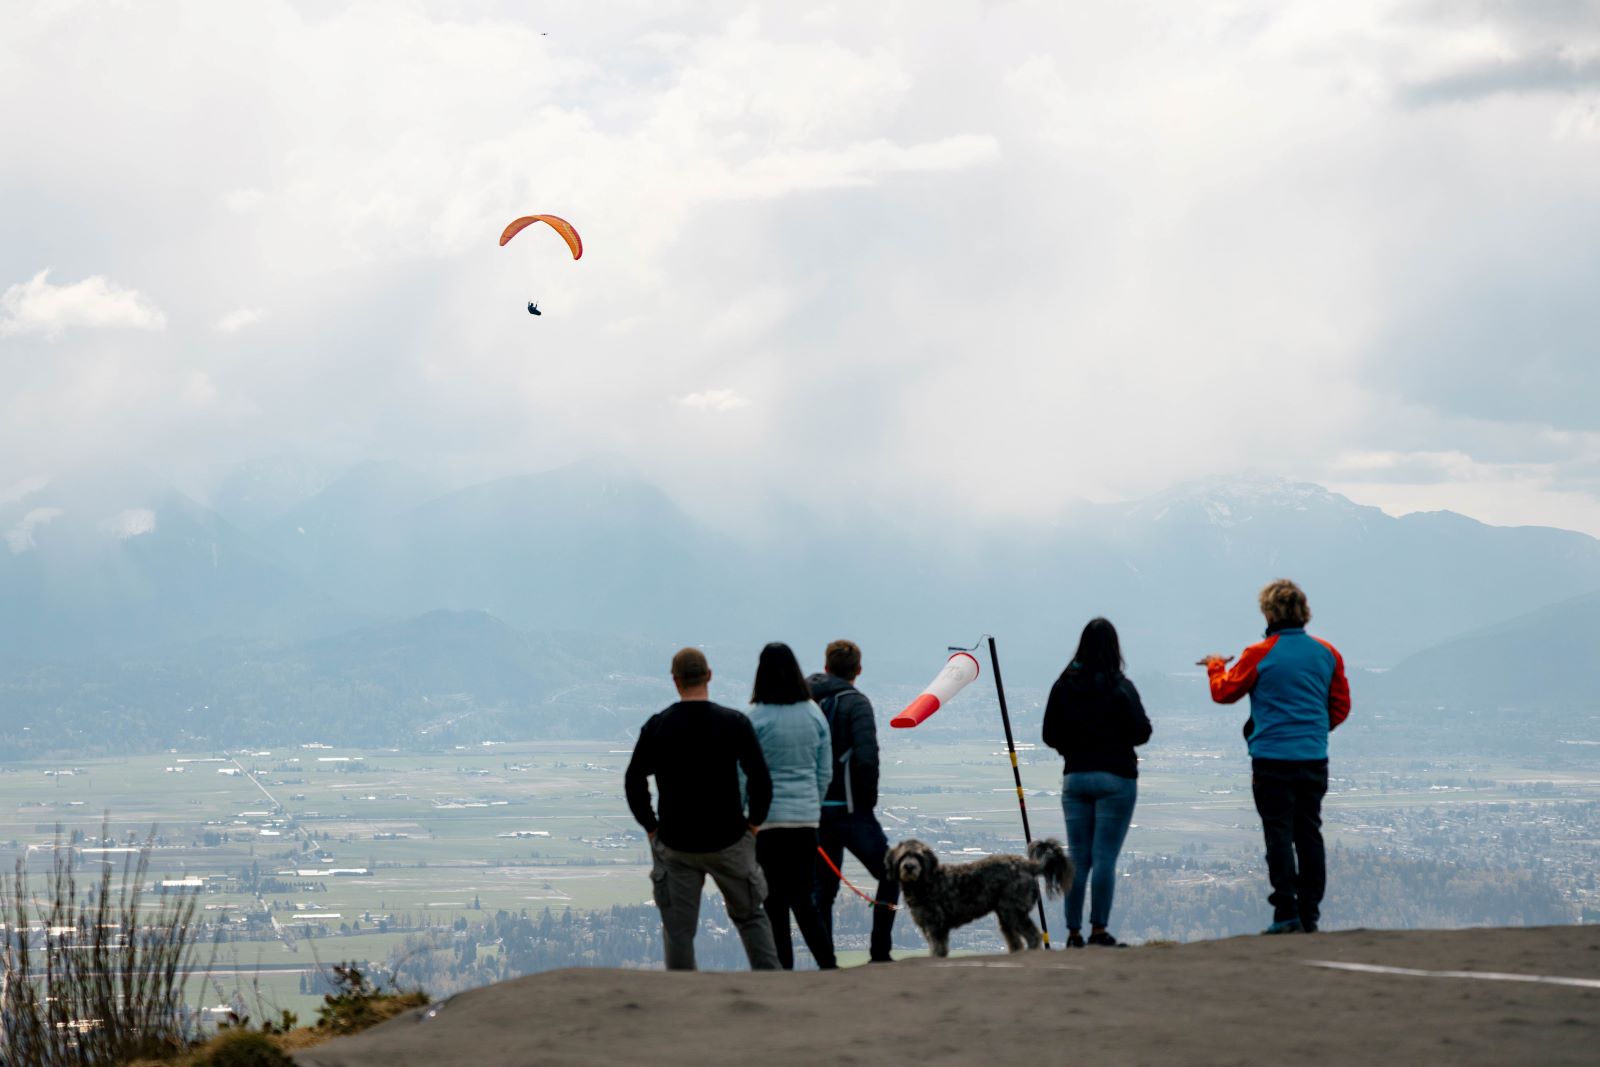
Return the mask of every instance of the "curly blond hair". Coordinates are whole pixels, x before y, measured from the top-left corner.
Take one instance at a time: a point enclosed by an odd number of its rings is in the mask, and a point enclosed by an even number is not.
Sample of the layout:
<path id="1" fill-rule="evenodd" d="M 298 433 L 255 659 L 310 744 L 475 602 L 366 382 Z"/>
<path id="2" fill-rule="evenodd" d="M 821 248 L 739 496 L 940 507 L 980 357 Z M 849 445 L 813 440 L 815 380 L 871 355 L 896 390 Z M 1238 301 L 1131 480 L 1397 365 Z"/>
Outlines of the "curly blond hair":
<path id="1" fill-rule="evenodd" d="M 1310 620 L 1312 615 L 1305 592 L 1294 582 L 1288 579 L 1277 579 L 1264 586 L 1259 595 L 1259 607 L 1270 626 L 1305 626 Z"/>

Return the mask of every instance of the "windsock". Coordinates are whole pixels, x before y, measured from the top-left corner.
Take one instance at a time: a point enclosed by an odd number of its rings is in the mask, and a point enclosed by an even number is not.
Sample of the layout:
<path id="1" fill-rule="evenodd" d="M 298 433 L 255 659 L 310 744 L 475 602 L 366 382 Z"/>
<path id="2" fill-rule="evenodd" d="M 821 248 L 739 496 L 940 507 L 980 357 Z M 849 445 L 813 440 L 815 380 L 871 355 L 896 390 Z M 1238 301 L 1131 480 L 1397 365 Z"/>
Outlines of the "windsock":
<path id="1" fill-rule="evenodd" d="M 968 652 L 959 651 L 953 654 L 929 686 L 902 711 L 891 720 L 891 727 L 910 728 L 920 724 L 952 699 L 964 688 L 979 676 L 979 661 Z"/>

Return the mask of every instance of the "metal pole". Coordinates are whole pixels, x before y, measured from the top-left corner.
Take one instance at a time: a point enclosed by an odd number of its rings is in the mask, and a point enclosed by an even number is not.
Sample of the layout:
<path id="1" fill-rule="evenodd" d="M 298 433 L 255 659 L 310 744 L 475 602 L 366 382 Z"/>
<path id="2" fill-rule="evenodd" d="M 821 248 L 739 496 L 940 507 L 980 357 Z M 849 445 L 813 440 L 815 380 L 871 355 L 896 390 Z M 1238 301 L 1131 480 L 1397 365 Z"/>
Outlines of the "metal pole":
<path id="1" fill-rule="evenodd" d="M 1004 730 L 1014 778 L 1026 843 L 1030 846 L 1032 841 L 1024 793 L 997 653 L 995 639 L 991 636 L 987 637 Z M 1043 946 L 1047 950 L 1051 947 L 1042 894 L 1038 901 L 1038 907 Z"/>

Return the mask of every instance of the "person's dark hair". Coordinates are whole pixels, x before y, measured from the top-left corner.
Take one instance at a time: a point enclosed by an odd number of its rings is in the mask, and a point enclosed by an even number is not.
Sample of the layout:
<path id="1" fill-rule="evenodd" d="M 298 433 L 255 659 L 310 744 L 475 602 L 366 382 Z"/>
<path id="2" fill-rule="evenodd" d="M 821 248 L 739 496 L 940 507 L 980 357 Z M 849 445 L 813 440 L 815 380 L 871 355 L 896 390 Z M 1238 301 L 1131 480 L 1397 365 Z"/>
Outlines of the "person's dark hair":
<path id="1" fill-rule="evenodd" d="M 825 651 L 825 672 L 852 682 L 861 672 L 862 653 L 860 647 L 855 642 L 845 639 L 838 639 L 829 643 Z"/>
<path id="2" fill-rule="evenodd" d="M 672 659 L 671 674 L 677 683 L 687 688 L 703 685 L 709 681 L 711 672 L 706 657 L 701 650 L 691 647 L 686 647 L 677 652 Z"/>
<path id="3" fill-rule="evenodd" d="M 786 705 L 810 701 L 811 694 L 803 673 L 794 654 L 788 645 L 775 641 L 765 646 L 760 655 L 750 702 L 757 704 Z"/>
<path id="4" fill-rule="evenodd" d="M 1084 627 L 1079 644 L 1068 670 L 1075 668 L 1085 673 L 1109 675 L 1122 672 L 1125 668 L 1117 632 L 1112 623 L 1103 617 L 1095 617 Z"/>

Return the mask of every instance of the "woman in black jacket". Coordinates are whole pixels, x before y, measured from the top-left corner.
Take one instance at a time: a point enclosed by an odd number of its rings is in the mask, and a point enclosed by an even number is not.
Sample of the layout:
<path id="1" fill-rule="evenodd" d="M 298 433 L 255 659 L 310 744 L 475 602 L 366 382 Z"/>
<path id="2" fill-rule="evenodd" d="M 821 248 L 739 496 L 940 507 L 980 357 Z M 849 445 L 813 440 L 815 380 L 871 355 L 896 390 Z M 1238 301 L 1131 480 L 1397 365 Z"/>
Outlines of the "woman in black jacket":
<path id="1" fill-rule="evenodd" d="M 1067 947 L 1083 947 L 1087 941 L 1081 934 L 1084 898 L 1092 886 L 1089 945 L 1114 947 L 1120 943 L 1106 930 L 1115 888 L 1115 863 L 1131 822 L 1137 794 L 1137 759 L 1134 748 L 1147 742 L 1153 730 L 1133 684 L 1126 678 L 1116 630 L 1108 620 L 1096 617 L 1085 626 L 1076 654 L 1051 689 L 1044 717 L 1042 740 L 1065 758 L 1062 797 L 1069 851 L 1078 871 L 1066 903 Z"/>

